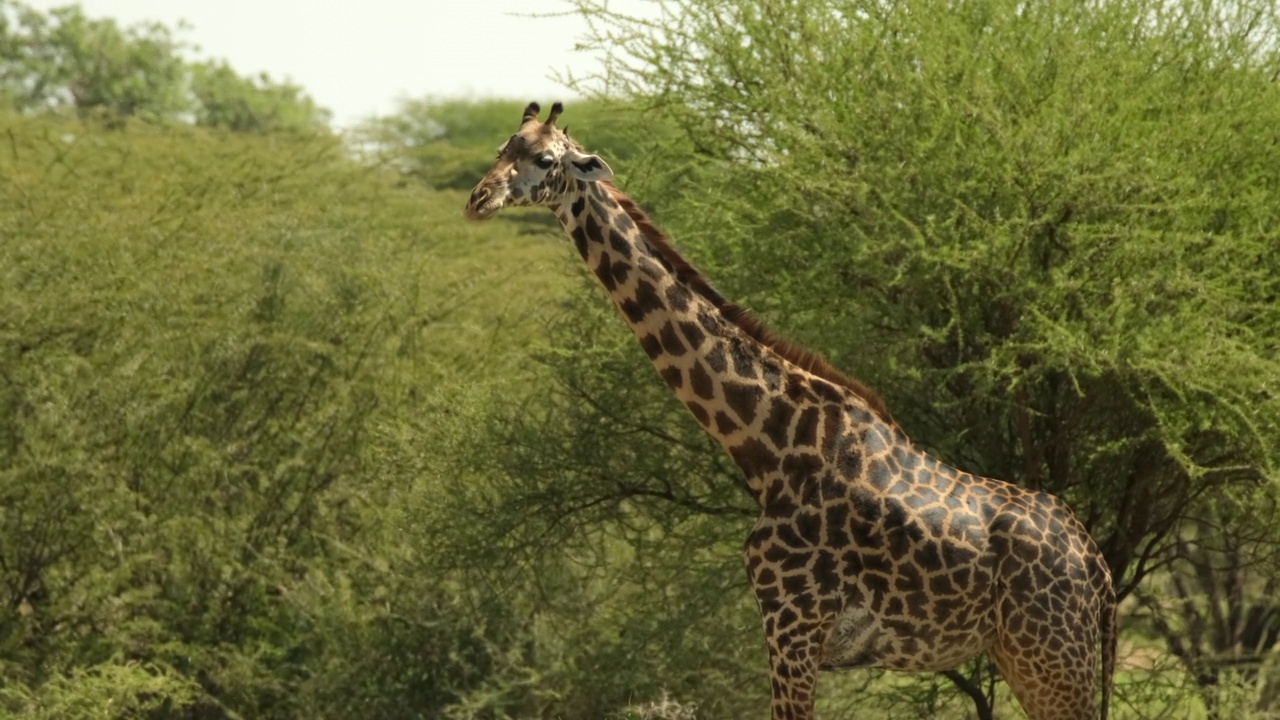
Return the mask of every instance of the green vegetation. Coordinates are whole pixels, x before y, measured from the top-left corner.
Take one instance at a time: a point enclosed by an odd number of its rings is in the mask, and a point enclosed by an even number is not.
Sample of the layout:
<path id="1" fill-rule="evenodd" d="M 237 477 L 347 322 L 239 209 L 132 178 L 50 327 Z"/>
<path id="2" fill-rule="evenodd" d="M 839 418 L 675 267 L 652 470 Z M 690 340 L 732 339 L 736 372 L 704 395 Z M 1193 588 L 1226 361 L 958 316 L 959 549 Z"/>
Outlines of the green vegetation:
<path id="1" fill-rule="evenodd" d="M 685 417 L 543 211 L 509 212 L 488 224 L 463 224 L 460 208 L 527 101 L 412 101 L 344 142 L 319 127 L 326 116 L 298 88 L 187 60 L 167 27 L 122 28 L 71 9 L 45 14 L 0 2 L 0 283 L 0 715 L 28 718 L 729 718 L 767 714 L 766 655 L 738 553 L 754 512 L 730 461 Z M 570 104 L 563 118 L 722 289 L 879 388 L 910 435 L 955 465 L 1064 494 L 1100 541 L 1127 597 L 1115 718 L 1267 718 L 1280 710 L 1277 497 L 1280 173 L 1279 21 L 1269 2 L 1016 3 L 1004 0 L 870 2 L 668 1 L 669 24 L 644 27 L 580 0 L 617 63 L 604 70 L 614 97 Z M 985 662 L 956 678 L 853 672 L 822 676 L 823 716 L 980 717 L 960 681 L 1006 714 L 1012 703 Z"/>
<path id="2" fill-rule="evenodd" d="M 89 18 L 74 4 L 42 13 L 16 0 L 0 0 L 0 105 L 26 113 L 43 112 L 69 113 L 113 123 L 130 116 L 157 122 L 193 120 L 196 124 L 242 131 L 268 131 L 311 132 L 323 129 L 330 116 L 294 84 L 275 82 L 265 75 L 252 78 L 240 77 L 223 62 L 188 62 L 181 53 L 185 47 L 172 29 L 156 23 L 122 28 L 114 20 Z"/>
<path id="3" fill-rule="evenodd" d="M 510 225 L 460 227 L 455 219 L 465 196 L 429 192 L 357 166 L 334 138 L 270 138 L 129 123 L 111 132 L 74 122 L 7 116 L 0 181 L 0 507 L 3 608 L 0 618 L 0 707 L 23 716 L 48 717 L 133 717 L 144 710 L 189 717 L 433 717 L 504 659 L 497 638 L 505 599 L 473 595 L 443 572 L 422 570 L 437 559 L 402 529 L 409 521 L 397 499 L 434 479 L 438 449 L 467 430 L 468 409 L 492 380 L 518 378 L 523 357 L 501 350 L 531 342 L 509 292 L 538 305 L 558 294 L 555 274 L 517 273 L 514 267 L 536 268 L 555 246 L 528 242 Z"/>

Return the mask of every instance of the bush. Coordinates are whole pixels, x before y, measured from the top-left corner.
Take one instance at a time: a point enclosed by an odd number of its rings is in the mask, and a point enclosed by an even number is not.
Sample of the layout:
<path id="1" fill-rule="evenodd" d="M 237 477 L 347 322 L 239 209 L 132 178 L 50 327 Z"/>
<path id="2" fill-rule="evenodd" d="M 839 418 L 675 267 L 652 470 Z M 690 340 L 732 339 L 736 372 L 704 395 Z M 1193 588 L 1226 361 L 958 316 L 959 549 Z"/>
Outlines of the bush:
<path id="1" fill-rule="evenodd" d="M 97 707 L 116 707 L 120 717 L 348 717 L 369 710 L 381 717 L 434 717 L 484 681 L 520 632 L 502 598 L 468 606 L 468 591 L 442 573 L 427 574 L 402 531 L 396 499 L 440 470 L 428 440 L 466 404 L 446 396 L 456 371 L 473 385 L 500 357 L 454 362 L 474 351 L 451 344 L 459 317 L 500 315 L 449 296 L 458 269 L 438 248 L 459 242 L 475 254 L 511 231 L 447 235 L 422 214 L 454 213 L 461 200 L 393 186 L 395 180 L 353 164 L 332 137 L 259 137 L 132 122 L 109 132 L 79 123 L 5 116 L 0 177 L 0 236 L 18 240 L 0 245 L 0 607 L 0 675 L 6 709 L 27 717 L 75 717 Z"/>

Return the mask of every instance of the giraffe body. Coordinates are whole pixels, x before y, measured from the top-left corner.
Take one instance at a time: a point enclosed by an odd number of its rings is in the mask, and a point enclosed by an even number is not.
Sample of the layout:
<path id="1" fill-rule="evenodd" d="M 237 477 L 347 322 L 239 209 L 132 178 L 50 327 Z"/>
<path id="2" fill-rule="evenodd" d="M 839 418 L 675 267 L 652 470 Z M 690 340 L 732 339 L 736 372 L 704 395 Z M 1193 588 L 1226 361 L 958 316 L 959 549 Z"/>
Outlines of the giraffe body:
<path id="1" fill-rule="evenodd" d="M 587 154 L 554 124 L 559 104 L 544 123 L 531 103 L 517 132 L 499 151 L 497 164 L 471 194 L 467 217 L 484 220 L 508 204 L 549 206 L 626 321 L 657 370 L 700 425 L 722 445 L 739 467 L 762 512 L 744 547 L 748 578 L 760 608 L 770 655 L 773 718 L 812 719 L 817 670 L 858 667 L 930 672 L 950 669 L 988 651 L 1031 720 L 1092 720 L 1106 715 L 1114 662 L 1115 598 L 1106 564 L 1087 532 L 1063 502 L 1050 495 L 955 470 L 914 447 L 874 394 L 815 355 L 774 337 L 752 316 L 720 296 L 677 252 L 641 210 L 609 181 L 613 175 L 603 160 Z"/>

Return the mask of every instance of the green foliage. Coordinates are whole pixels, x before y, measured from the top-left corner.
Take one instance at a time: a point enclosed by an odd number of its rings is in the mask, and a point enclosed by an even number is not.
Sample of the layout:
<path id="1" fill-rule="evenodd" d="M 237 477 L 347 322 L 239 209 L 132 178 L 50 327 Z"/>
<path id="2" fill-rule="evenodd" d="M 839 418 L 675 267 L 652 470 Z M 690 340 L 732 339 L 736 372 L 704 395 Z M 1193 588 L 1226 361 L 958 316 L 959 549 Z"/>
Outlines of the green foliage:
<path id="1" fill-rule="evenodd" d="M 436 717 L 494 676 L 524 635 L 510 598 L 479 595 L 430 563 L 430 541 L 404 532 L 399 499 L 434 485 L 445 464 L 434 439 L 466 431 L 466 417 L 490 384 L 518 380 L 524 358 L 505 349 L 529 340 L 505 293 L 554 298 L 558 281 L 528 274 L 546 248 L 520 247 L 512 224 L 458 227 L 462 195 L 427 193 L 350 161 L 338 140 L 324 136 L 257 136 L 129 122 L 110 132 L 77 122 L 3 115 L 0 128 L 0 237 L 21 239 L 0 244 L 0 634 L 0 704 L 23 717 L 71 717 L 110 705 L 123 717 Z"/>
<path id="2" fill-rule="evenodd" d="M 189 63 L 182 54 L 185 47 L 173 29 L 158 23 L 145 23 L 123 29 L 114 19 L 90 19 L 76 4 L 41 12 L 16 0 L 0 0 L 0 99 L 9 107 L 27 113 L 68 112 L 116 123 L 122 118 L 134 117 L 156 122 L 194 121 L 198 124 L 244 132 L 288 131 L 301 132 L 323 128 L 330 117 L 294 84 L 275 82 L 264 74 L 255 78 L 239 76 L 223 62 Z"/>
<path id="3" fill-rule="evenodd" d="M 113 115 L 163 119 L 183 111 L 185 67 L 179 55 L 180 45 L 168 28 L 158 24 L 146 24 L 124 29 L 111 19 L 88 19 L 76 5 L 52 9 L 47 15 L 14 0 L 0 1 L 0 57 L 6 66 L 0 81 L 16 108 L 40 110 L 69 106 L 81 112 L 100 110 Z"/>
<path id="4" fill-rule="evenodd" d="M 290 83 L 277 83 L 264 73 L 256 77 L 241 77 L 224 62 L 207 62 L 191 65 L 190 70 L 191 91 L 195 101 L 196 125 L 225 128 L 237 132 L 267 132 L 276 131 L 299 132 L 319 130 L 329 121 L 329 113 L 317 106 L 301 87 Z"/>
<path id="5" fill-rule="evenodd" d="M 168 671 L 131 662 L 108 662 L 89 668 L 75 668 L 70 673 L 52 678 L 37 689 L 21 685 L 6 685 L 0 689 L 0 705 L 9 715 L 33 720 L 126 719 L 182 710 L 193 702 L 198 693 L 195 683 Z"/>
<path id="6" fill-rule="evenodd" d="M 741 585 L 740 526 L 722 521 L 723 515 L 739 516 L 741 493 L 705 437 L 680 422 L 680 409 L 661 403 L 663 387 L 631 383 L 619 374 L 636 372 L 620 348 L 634 344 L 592 286 L 592 304 L 555 324 L 554 337 L 573 340 L 549 352 L 561 361 L 532 393 L 537 402 L 496 396 L 474 433 L 460 439 L 459 459 L 466 462 L 408 507 L 442 506 L 436 515 L 435 551 L 484 587 L 504 587 L 530 605 L 536 621 L 531 653 L 519 659 L 515 676 L 495 679 L 505 701 L 537 717 L 604 717 L 630 704 L 657 702 L 664 692 L 700 709 L 700 717 L 728 717 L 763 713 L 766 695 L 735 692 L 745 677 L 766 688 L 764 648 L 755 630 L 759 623 L 753 600 L 745 593 L 726 595 L 723 588 Z M 586 379 L 606 376 L 635 393 L 602 407 Z M 684 487 L 683 478 L 706 478 L 695 488 Z M 626 449 L 617 447 L 621 436 L 630 440 Z"/>

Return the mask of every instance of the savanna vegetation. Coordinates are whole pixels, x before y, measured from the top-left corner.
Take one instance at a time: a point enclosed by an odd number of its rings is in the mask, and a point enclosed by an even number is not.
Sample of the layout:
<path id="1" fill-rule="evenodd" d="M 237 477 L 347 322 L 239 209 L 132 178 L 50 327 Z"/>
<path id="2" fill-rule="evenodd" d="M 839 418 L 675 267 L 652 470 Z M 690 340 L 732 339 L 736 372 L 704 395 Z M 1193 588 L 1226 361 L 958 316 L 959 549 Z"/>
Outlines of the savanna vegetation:
<path id="1" fill-rule="evenodd" d="M 483 226 L 462 223 L 460 207 L 527 101 L 414 100 L 344 139 L 300 87 L 185 59 L 180 30 L 89 18 L 74 8 L 43 13 L 0 0 L 0 715 L 27 718 L 735 718 L 767 715 L 766 654 L 739 555 L 753 512 L 732 465 L 683 413 L 542 211 L 508 212 Z M 910 436 L 957 466 L 1064 495 L 1103 547 L 1124 600 L 1115 718 L 1280 718 L 1280 520 L 1276 510 L 1280 432 L 1280 12 L 1268 1 L 1122 0 L 1090 3 L 995 0 L 664 0 L 661 22 L 632 20 L 593 0 L 577 0 L 607 64 L 577 78 L 563 119 L 722 290 L 879 389 Z M 822 716 L 981 718 L 1018 712 L 984 661 L 949 675 L 824 674 Z"/>

